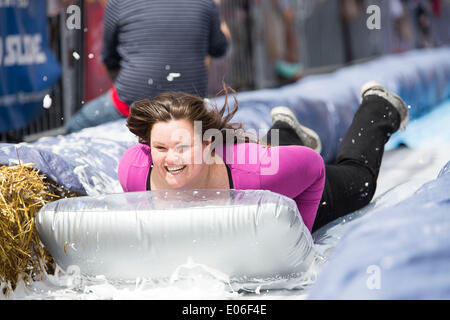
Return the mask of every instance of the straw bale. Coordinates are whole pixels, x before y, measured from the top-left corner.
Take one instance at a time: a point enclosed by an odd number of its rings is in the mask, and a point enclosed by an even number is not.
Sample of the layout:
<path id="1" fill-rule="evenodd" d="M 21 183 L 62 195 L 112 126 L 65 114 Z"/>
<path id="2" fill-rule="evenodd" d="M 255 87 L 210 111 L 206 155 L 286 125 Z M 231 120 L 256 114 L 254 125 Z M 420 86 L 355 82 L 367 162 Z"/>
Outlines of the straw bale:
<path id="1" fill-rule="evenodd" d="M 3 290 L 3 295 L 16 288 L 18 281 L 22 280 L 27 284 L 41 276 L 44 268 L 47 273 L 53 273 L 55 266 L 54 260 L 41 243 L 34 224 L 34 218 L 38 211 L 47 203 L 63 197 L 73 197 L 79 195 L 66 189 L 32 167 L 32 164 L 21 164 L 9 166 L 0 166 L 0 283 L 6 284 Z"/>

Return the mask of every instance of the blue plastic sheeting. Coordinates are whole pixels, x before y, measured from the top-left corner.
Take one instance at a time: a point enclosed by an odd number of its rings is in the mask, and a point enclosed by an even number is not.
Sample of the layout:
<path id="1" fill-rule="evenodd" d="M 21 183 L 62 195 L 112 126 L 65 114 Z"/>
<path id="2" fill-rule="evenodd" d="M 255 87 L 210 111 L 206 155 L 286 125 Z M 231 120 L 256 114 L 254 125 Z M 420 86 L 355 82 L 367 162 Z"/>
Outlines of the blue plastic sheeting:
<path id="1" fill-rule="evenodd" d="M 402 144 L 411 148 L 415 148 L 435 146 L 446 146 L 448 148 L 450 144 L 450 100 L 448 100 L 436 107 L 429 113 L 412 121 L 411 122 L 406 131 L 399 131 L 394 134 L 386 145 L 386 150 L 394 149 Z"/>
<path id="2" fill-rule="evenodd" d="M 381 210 L 363 218 L 344 235 L 310 291 L 309 299 L 450 299 L 450 161 L 441 171 L 437 179 L 425 184 L 409 198 L 395 206 Z"/>
<path id="3" fill-rule="evenodd" d="M 95 195 L 122 191 L 118 181 L 117 168 L 122 155 L 128 148 L 138 142 L 131 134 L 127 135 L 124 119 L 97 127 L 87 129 L 85 133 L 43 138 L 32 144 L 12 144 L 0 143 L 0 164 L 14 165 L 18 163 L 18 157 L 22 163 L 33 163 L 35 167 L 58 183 L 71 190 L 81 194 Z"/>
<path id="4" fill-rule="evenodd" d="M 235 121 L 245 123 L 246 127 L 264 135 L 271 125 L 270 116 L 270 111 L 274 106 L 285 105 L 292 109 L 301 123 L 315 130 L 321 138 L 323 147 L 322 154 L 324 160 L 328 162 L 334 159 L 341 141 L 351 123 L 360 101 L 360 87 L 369 80 L 375 80 L 383 84 L 387 89 L 397 93 L 411 106 L 410 113 L 411 119 L 415 119 L 443 101 L 450 97 L 450 47 L 431 50 L 418 50 L 398 55 L 390 55 L 365 63 L 341 69 L 331 74 L 309 76 L 293 84 L 275 89 L 268 89 L 239 93 L 237 97 L 240 108 L 234 118 Z M 224 102 L 224 98 L 218 98 L 215 103 L 220 107 Z"/>
<path id="5" fill-rule="evenodd" d="M 42 172 L 46 174 L 52 179 L 61 185 L 65 186 L 67 189 L 85 194 L 85 190 L 80 183 L 74 172 L 74 167 L 62 157 L 52 152 L 49 152 L 24 145 L 17 145 L 2 143 L 0 143 L 0 164 L 14 165 L 19 163 L 24 164 L 32 163 L 34 168 L 38 169 Z"/>

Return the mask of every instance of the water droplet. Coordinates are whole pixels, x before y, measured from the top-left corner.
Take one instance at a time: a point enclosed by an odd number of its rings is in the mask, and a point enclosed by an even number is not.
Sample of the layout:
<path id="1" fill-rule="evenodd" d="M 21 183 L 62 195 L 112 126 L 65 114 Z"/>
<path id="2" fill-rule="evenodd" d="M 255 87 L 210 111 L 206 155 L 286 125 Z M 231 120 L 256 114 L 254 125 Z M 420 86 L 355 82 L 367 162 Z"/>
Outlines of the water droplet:
<path id="1" fill-rule="evenodd" d="M 180 77 L 180 73 L 171 73 L 167 76 L 167 80 L 169 81 L 173 81 L 174 78 Z"/>
<path id="2" fill-rule="evenodd" d="M 78 60 L 80 59 L 80 55 L 75 51 L 74 50 L 73 54 L 72 54 L 75 59 Z"/>
<path id="3" fill-rule="evenodd" d="M 43 102 L 43 106 L 45 109 L 49 109 L 50 108 L 52 104 L 52 100 L 49 94 L 48 94 L 44 97 Z"/>
<path id="4" fill-rule="evenodd" d="M 170 70 L 170 65 L 166 65 L 165 68 L 165 70 Z"/>
<path id="5" fill-rule="evenodd" d="M 94 58 L 94 54 L 92 53 L 91 52 L 88 56 L 89 59 L 93 59 Z"/>
<path id="6" fill-rule="evenodd" d="M 353 145 L 355 142 L 355 140 L 353 138 L 352 141 Z"/>

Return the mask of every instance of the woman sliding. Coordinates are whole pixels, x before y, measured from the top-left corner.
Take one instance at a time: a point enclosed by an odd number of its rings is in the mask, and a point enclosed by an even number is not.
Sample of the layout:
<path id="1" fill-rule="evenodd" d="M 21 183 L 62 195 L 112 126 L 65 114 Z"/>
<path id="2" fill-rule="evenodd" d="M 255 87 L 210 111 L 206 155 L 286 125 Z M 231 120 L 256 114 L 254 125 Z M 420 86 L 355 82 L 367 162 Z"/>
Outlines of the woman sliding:
<path id="1" fill-rule="evenodd" d="M 194 95 L 182 93 L 169 93 L 161 94 L 151 100 L 138 101 L 132 107 L 127 122 L 128 129 L 139 137 L 139 144 L 127 150 L 120 161 L 118 172 L 120 182 L 125 192 L 152 190 L 183 189 L 208 189 L 267 190 L 287 196 L 295 201 L 306 226 L 312 232 L 331 221 L 366 206 L 374 195 L 385 144 L 391 135 L 400 128 L 405 128 L 409 119 L 408 108 L 402 99 L 375 82 L 368 82 L 361 89 L 362 101 L 342 142 L 335 163 L 326 166 L 320 154 L 320 140 L 315 132 L 300 125 L 291 111 L 285 107 L 276 107 L 271 112 L 273 125 L 267 135 L 267 144 L 252 142 L 242 129 L 242 125 L 229 122 L 238 109 L 238 104 L 226 115 L 227 102 L 221 109 L 207 107 L 203 99 Z"/>

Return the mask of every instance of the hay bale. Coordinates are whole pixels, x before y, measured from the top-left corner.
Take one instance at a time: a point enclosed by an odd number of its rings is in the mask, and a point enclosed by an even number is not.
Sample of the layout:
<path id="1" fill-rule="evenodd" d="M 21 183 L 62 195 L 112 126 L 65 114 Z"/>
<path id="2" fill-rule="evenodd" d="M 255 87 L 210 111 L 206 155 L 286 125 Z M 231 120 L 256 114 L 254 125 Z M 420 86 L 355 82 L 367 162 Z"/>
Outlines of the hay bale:
<path id="1" fill-rule="evenodd" d="M 19 280 L 23 279 L 27 284 L 38 276 L 42 276 L 43 267 L 49 273 L 53 272 L 55 266 L 53 259 L 40 242 L 34 223 L 34 218 L 38 211 L 47 203 L 63 197 L 79 196 L 75 193 L 67 190 L 33 168 L 31 164 L 9 166 L 0 166 L 0 283 L 7 283 L 3 293 L 7 294 L 10 290 L 14 290 Z"/>

